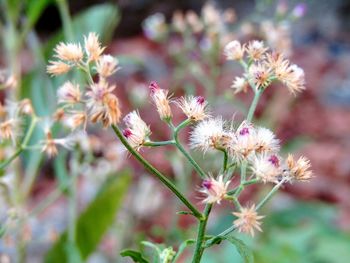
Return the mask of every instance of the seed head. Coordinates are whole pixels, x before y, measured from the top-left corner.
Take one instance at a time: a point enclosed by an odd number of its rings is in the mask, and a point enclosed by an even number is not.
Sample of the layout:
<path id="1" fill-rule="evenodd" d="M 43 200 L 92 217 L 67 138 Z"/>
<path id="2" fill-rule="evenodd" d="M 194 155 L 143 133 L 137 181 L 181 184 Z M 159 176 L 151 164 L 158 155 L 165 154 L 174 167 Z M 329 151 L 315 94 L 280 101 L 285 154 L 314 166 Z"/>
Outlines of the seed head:
<path id="1" fill-rule="evenodd" d="M 236 40 L 230 42 L 225 46 L 224 53 L 225 55 L 227 60 L 239 60 L 243 58 L 245 49 L 244 46 L 242 46 L 240 42 Z"/>
<path id="2" fill-rule="evenodd" d="M 92 32 L 87 36 L 88 37 L 84 36 L 84 44 L 85 52 L 87 53 L 89 62 L 90 61 L 96 61 L 99 59 L 105 48 L 106 47 L 101 47 L 101 43 L 99 41 L 98 36 L 96 33 Z"/>
<path id="3" fill-rule="evenodd" d="M 208 117 L 209 117 L 207 110 L 207 101 L 202 96 L 192 97 L 194 96 L 191 96 L 187 97 L 183 97 L 175 103 L 181 108 L 181 109 L 186 116 L 193 121 L 199 121 L 203 120 Z"/>
<path id="4" fill-rule="evenodd" d="M 233 212 L 233 215 L 237 217 L 237 218 L 233 223 L 236 228 L 237 228 L 238 232 L 241 232 L 249 234 L 254 237 L 254 231 L 257 230 L 261 232 L 262 232 L 261 226 L 261 222 L 259 221 L 265 216 L 259 216 L 256 211 L 255 206 L 256 205 L 252 205 L 249 209 L 249 207 L 242 208 L 240 212 Z"/>
<path id="5" fill-rule="evenodd" d="M 81 61 L 83 58 L 83 52 L 81 47 L 80 44 L 70 43 L 64 43 L 62 42 L 58 44 L 54 50 L 56 52 L 55 57 L 56 57 L 61 60 L 73 63 L 77 63 Z"/>
<path id="6" fill-rule="evenodd" d="M 50 64 L 48 65 L 46 69 L 49 74 L 53 76 L 57 76 L 63 74 L 64 74 L 70 71 L 71 67 L 71 66 L 61 61 L 49 61 Z"/>
<path id="7" fill-rule="evenodd" d="M 104 78 L 111 76 L 114 73 L 119 69 L 118 65 L 119 61 L 117 59 L 110 55 L 103 55 L 97 60 L 96 65 L 96 69 L 99 75 Z"/>

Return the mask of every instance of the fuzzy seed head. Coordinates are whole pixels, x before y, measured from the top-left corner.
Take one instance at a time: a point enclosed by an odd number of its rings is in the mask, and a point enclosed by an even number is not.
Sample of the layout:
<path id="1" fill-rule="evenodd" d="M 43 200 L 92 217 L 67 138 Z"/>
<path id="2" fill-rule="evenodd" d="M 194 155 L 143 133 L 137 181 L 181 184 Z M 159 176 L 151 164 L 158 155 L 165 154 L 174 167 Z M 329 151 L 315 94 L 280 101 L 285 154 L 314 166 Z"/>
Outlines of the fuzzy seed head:
<path id="1" fill-rule="evenodd" d="M 46 70 L 50 75 L 55 76 L 61 75 L 66 73 L 70 71 L 71 67 L 71 66 L 61 61 L 49 61 L 50 64 L 47 66 Z"/>
<path id="2" fill-rule="evenodd" d="M 293 155 L 289 154 L 286 161 L 287 166 L 289 170 L 289 173 L 292 179 L 299 181 L 308 181 L 312 179 L 313 177 L 313 172 L 310 170 L 311 166 L 310 162 L 306 157 L 302 156 L 297 160 L 294 159 Z"/>
<path id="3" fill-rule="evenodd" d="M 259 221 L 265 216 L 260 216 L 258 215 L 254 205 L 250 206 L 252 207 L 248 207 L 242 208 L 240 212 L 233 212 L 233 215 L 237 217 L 237 218 L 233 223 L 236 228 L 237 228 L 238 232 L 249 234 L 254 237 L 255 231 L 256 230 L 262 232 L 261 226 L 261 222 Z"/>
<path id="4" fill-rule="evenodd" d="M 207 110 L 207 101 L 202 96 L 192 97 L 194 96 L 191 96 L 187 97 L 183 97 L 179 100 L 176 103 L 187 117 L 191 120 L 196 122 L 199 121 L 203 120 L 208 117 L 209 117 Z"/>
<path id="5" fill-rule="evenodd" d="M 240 42 L 236 40 L 230 42 L 225 46 L 224 53 L 225 55 L 227 60 L 240 60 L 243 58 L 245 49 L 244 46 L 242 46 Z"/>
<path id="6" fill-rule="evenodd" d="M 84 45 L 85 51 L 88 56 L 88 60 L 91 61 L 96 61 L 99 59 L 105 48 L 106 47 L 101 47 L 101 43 L 100 42 L 97 34 L 93 32 L 90 32 L 88 36 L 84 36 Z"/>
<path id="7" fill-rule="evenodd" d="M 64 43 L 62 42 L 58 44 L 54 50 L 56 54 L 54 56 L 61 60 L 73 63 L 77 63 L 81 61 L 83 58 L 83 52 L 81 47 L 80 44 L 70 43 Z"/>
<path id="8" fill-rule="evenodd" d="M 151 92 L 151 97 L 157 108 L 159 115 L 162 120 L 169 120 L 172 118 L 172 114 L 169 101 L 168 94 L 168 90 L 161 89 L 155 81 L 151 82 L 149 87 Z"/>
<path id="9" fill-rule="evenodd" d="M 68 81 L 67 81 L 59 88 L 57 92 L 58 102 L 59 103 L 74 104 L 80 102 L 81 98 L 81 94 L 80 89 L 78 84 L 73 84 L 72 82 Z"/>

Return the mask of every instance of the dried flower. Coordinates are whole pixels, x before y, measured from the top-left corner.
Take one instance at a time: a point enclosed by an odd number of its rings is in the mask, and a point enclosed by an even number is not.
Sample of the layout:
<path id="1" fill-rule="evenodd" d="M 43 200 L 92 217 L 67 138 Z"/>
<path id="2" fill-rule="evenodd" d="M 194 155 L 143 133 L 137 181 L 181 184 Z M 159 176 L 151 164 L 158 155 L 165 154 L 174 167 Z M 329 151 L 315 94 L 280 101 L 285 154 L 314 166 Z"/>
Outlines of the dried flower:
<path id="1" fill-rule="evenodd" d="M 56 156 L 58 154 L 58 150 L 56 146 L 55 140 L 53 139 L 52 134 L 50 131 L 47 131 L 46 134 L 46 139 L 44 143 L 42 148 L 42 152 L 45 152 L 50 158 Z"/>
<path id="2" fill-rule="evenodd" d="M 101 47 L 101 45 L 99 41 L 98 36 L 96 33 L 92 32 L 90 33 L 89 33 L 88 37 L 84 36 L 84 47 L 86 52 L 88 56 L 89 61 L 97 61 L 100 57 L 105 48 L 106 47 Z"/>
<path id="3" fill-rule="evenodd" d="M 220 116 L 219 118 L 211 119 L 204 120 L 198 123 L 191 133 L 190 138 L 190 143 L 192 148 L 197 148 L 205 152 L 209 149 L 215 149 L 223 147 L 223 142 L 226 136 L 228 136 L 224 129 L 224 122 Z"/>
<path id="4" fill-rule="evenodd" d="M 283 80 L 282 78 L 282 82 L 284 82 L 287 87 L 292 94 L 297 94 L 295 93 L 300 92 L 305 89 L 305 75 L 303 69 L 302 69 L 296 65 L 291 65 L 289 68 L 289 73 Z"/>
<path id="5" fill-rule="evenodd" d="M 172 118 L 172 114 L 171 109 L 169 104 L 168 91 L 160 88 L 157 83 L 153 81 L 154 82 L 151 82 L 149 87 L 151 92 L 151 97 L 155 104 L 160 117 L 163 120 L 169 120 Z"/>
<path id="6" fill-rule="evenodd" d="M 288 168 L 288 172 L 292 179 L 299 181 L 308 181 L 313 178 L 313 174 L 311 170 L 310 171 L 311 166 L 310 162 L 306 157 L 302 156 L 296 161 L 293 156 L 294 155 L 289 154 L 286 160 L 286 163 Z"/>
<path id="7" fill-rule="evenodd" d="M 202 187 L 200 191 L 201 192 L 207 195 L 207 196 L 203 201 L 203 203 L 211 203 L 209 204 L 215 203 L 220 204 L 221 200 L 225 198 L 230 181 L 229 181 L 225 183 L 223 180 L 223 175 L 219 175 L 217 179 L 215 179 L 212 177 L 208 178 L 210 179 L 205 179 L 202 183 Z"/>
<path id="8" fill-rule="evenodd" d="M 235 89 L 234 94 L 236 94 L 243 91 L 243 92 L 247 92 L 249 84 L 245 78 L 241 77 L 236 77 L 234 81 L 232 83 L 231 88 Z"/>
<path id="9" fill-rule="evenodd" d="M 58 103 L 62 103 L 73 104 L 80 102 L 81 98 L 81 94 L 80 89 L 78 84 L 73 84 L 72 82 L 68 81 L 67 81 L 58 89 L 57 94 L 58 99 Z"/>
<path id="10" fill-rule="evenodd" d="M 80 62 L 83 58 L 83 52 L 81 47 L 80 44 L 70 43 L 64 43 L 62 42 L 58 44 L 54 50 L 56 52 L 55 57 L 59 58 L 61 60 L 69 62 L 76 63 Z"/>
<path id="11" fill-rule="evenodd" d="M 224 53 L 225 55 L 227 60 L 239 60 L 243 58 L 245 49 L 243 44 L 243 47 L 240 42 L 236 40 L 230 42 L 225 46 Z"/>
<path id="12" fill-rule="evenodd" d="M 90 114 L 90 118 L 93 123 L 100 121 L 102 122 L 104 127 L 107 127 L 113 124 L 117 124 L 119 122 L 121 115 L 118 98 L 114 94 L 110 93 L 115 89 L 115 86 L 108 86 L 108 83 L 104 82 L 101 82 L 96 84 L 91 85 L 90 90 L 86 94 L 88 98 L 87 102 L 87 106 L 89 109 Z"/>
<path id="13" fill-rule="evenodd" d="M 278 177 L 282 172 L 280 164 L 280 158 L 276 155 L 272 155 L 262 154 L 260 155 L 254 155 L 254 156 L 251 160 L 251 169 L 256 178 L 264 182 L 264 183 L 271 182 L 275 183 L 278 182 Z"/>
<path id="14" fill-rule="evenodd" d="M 242 208 L 240 212 L 233 212 L 233 215 L 237 217 L 237 218 L 233 223 L 239 232 L 241 232 L 249 234 L 254 237 L 254 231 L 257 230 L 261 232 L 262 232 L 260 220 L 265 217 L 263 216 L 259 216 L 256 211 L 255 206 L 256 205 L 252 205 L 250 208 L 246 207 Z"/>
<path id="15" fill-rule="evenodd" d="M 64 74 L 70 71 L 71 67 L 71 66 L 61 61 L 49 61 L 50 64 L 47 67 L 47 72 L 52 75 L 55 76 L 59 75 Z"/>
<path id="16" fill-rule="evenodd" d="M 15 119 L 9 119 L 0 123 L 0 141 L 3 140 L 12 140 L 14 144 L 14 142 L 17 135 L 15 129 L 16 131 L 16 126 L 18 125 L 18 121 Z"/>
<path id="17" fill-rule="evenodd" d="M 207 110 L 207 101 L 202 96 L 192 97 L 194 96 L 190 96 L 188 97 L 183 97 L 179 100 L 176 102 L 186 116 L 193 121 L 199 121 L 209 117 Z"/>
<path id="18" fill-rule="evenodd" d="M 246 48 L 246 52 L 247 52 L 249 58 L 255 61 L 259 60 L 263 58 L 264 54 L 264 53 L 269 49 L 265 47 L 263 42 L 261 41 L 254 40 L 254 41 L 249 42 Z"/>
<path id="19" fill-rule="evenodd" d="M 87 120 L 87 116 L 86 112 L 82 111 L 73 111 L 75 112 L 71 112 L 71 114 L 66 116 L 64 120 L 65 125 L 66 125 L 73 130 L 74 130 L 80 126 L 83 125 L 84 129 L 86 129 Z"/>
<path id="20" fill-rule="evenodd" d="M 120 68 L 118 67 L 117 67 L 119 62 L 117 59 L 110 55 L 103 55 L 97 60 L 96 65 L 96 69 L 98 73 L 100 76 L 105 78 L 110 76 L 114 73 Z"/>

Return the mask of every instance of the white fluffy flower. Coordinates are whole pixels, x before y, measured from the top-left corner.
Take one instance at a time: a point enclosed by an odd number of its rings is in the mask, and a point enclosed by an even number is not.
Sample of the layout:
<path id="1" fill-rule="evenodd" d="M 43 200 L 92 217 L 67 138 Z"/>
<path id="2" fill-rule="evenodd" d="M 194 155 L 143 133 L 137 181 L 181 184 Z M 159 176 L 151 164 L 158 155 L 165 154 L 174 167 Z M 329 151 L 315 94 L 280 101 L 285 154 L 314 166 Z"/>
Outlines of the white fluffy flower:
<path id="1" fill-rule="evenodd" d="M 280 147 L 279 142 L 280 144 L 280 140 L 276 138 L 275 134 L 270 130 L 266 128 L 262 127 L 258 127 L 256 130 L 256 147 L 255 151 L 261 153 L 265 152 L 266 153 L 276 153 L 279 151 Z"/>
<path id="2" fill-rule="evenodd" d="M 205 120 L 198 123 L 191 133 L 190 138 L 190 143 L 192 148 L 197 148 L 205 152 L 209 149 L 213 149 L 219 146 L 221 142 L 221 140 L 225 135 L 224 126 L 224 122 L 221 117 L 218 118 Z"/>
<path id="3" fill-rule="evenodd" d="M 268 182 L 272 182 L 276 183 L 278 181 L 278 177 L 282 172 L 280 164 L 280 159 L 277 155 L 273 155 L 261 154 L 259 155 L 254 155 L 251 159 L 251 169 L 254 175 L 259 179 L 265 183 Z"/>

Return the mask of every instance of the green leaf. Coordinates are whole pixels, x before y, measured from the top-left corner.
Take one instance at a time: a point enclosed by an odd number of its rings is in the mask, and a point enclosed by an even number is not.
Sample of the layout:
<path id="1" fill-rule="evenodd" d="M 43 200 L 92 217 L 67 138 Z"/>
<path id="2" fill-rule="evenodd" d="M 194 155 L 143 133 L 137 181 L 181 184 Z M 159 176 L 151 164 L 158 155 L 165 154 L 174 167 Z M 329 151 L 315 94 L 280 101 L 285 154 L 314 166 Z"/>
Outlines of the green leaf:
<path id="1" fill-rule="evenodd" d="M 90 32 L 96 32 L 100 37 L 102 43 L 105 43 L 112 38 L 114 30 L 120 18 L 119 12 L 115 4 L 100 4 L 85 10 L 77 15 L 73 17 L 72 22 L 73 32 L 75 33 L 75 37 L 74 41 L 83 41 L 83 35 L 86 35 Z M 61 41 L 65 41 L 62 29 L 52 37 L 46 45 L 45 52 L 47 58 L 51 56 L 53 50 L 56 44 Z"/>
<path id="2" fill-rule="evenodd" d="M 177 253 L 174 259 L 174 262 L 176 262 L 179 258 L 185 249 L 190 245 L 195 244 L 195 240 L 193 239 L 188 239 L 181 243 L 181 245 L 180 245 Z"/>
<path id="3" fill-rule="evenodd" d="M 121 251 L 120 255 L 123 257 L 130 257 L 132 258 L 134 262 L 145 263 L 149 263 L 149 261 L 144 258 L 140 252 L 128 249 Z"/>
<path id="4" fill-rule="evenodd" d="M 121 205 L 130 183 L 130 171 L 124 171 L 108 179 L 108 185 L 105 185 L 104 188 L 81 214 L 77 220 L 76 231 L 76 244 L 81 256 L 83 260 L 87 259 L 89 255 L 93 252 L 101 240 L 103 236 L 115 219 L 115 215 Z M 67 243 L 67 234 L 66 231 L 47 253 L 45 259 L 45 263 L 56 263 L 68 262 L 65 251 L 65 246 Z"/>
<path id="5" fill-rule="evenodd" d="M 252 252 L 241 240 L 236 238 L 232 236 L 228 236 L 223 239 L 225 239 L 234 245 L 239 253 L 243 259 L 245 263 L 252 263 L 254 262 L 254 258 Z"/>
<path id="6" fill-rule="evenodd" d="M 228 241 L 235 246 L 238 252 L 241 256 L 245 263 L 253 263 L 254 261 L 253 253 L 252 252 L 247 245 L 244 244 L 241 240 L 236 238 L 233 236 L 217 236 L 210 240 L 205 244 L 206 249 L 207 248 L 211 246 L 216 244 L 220 244 L 222 240 L 226 240 Z"/>

